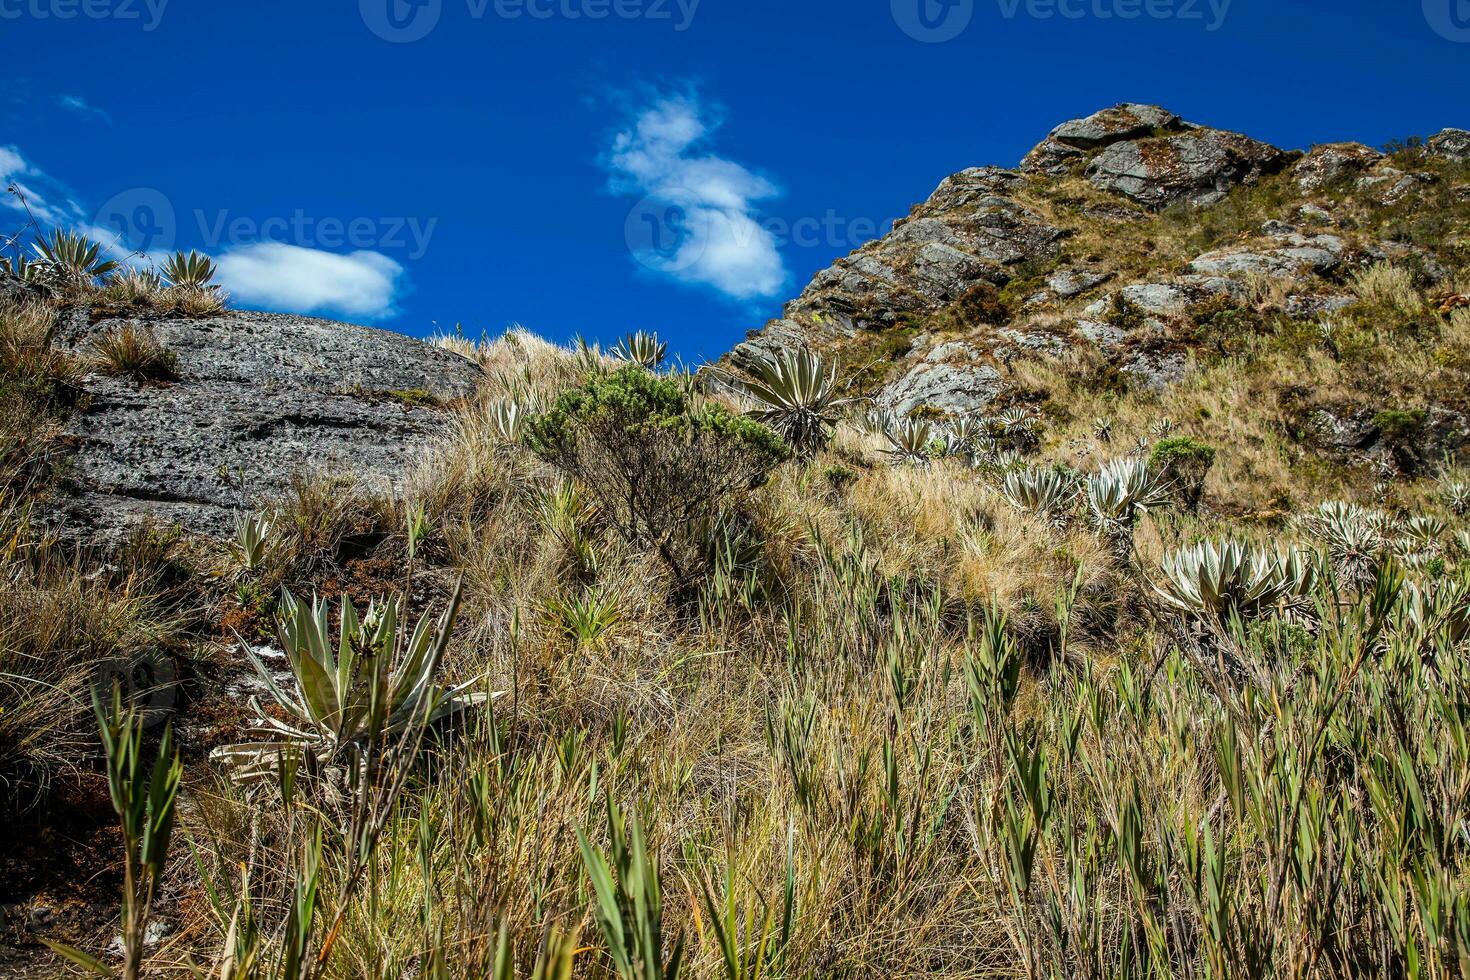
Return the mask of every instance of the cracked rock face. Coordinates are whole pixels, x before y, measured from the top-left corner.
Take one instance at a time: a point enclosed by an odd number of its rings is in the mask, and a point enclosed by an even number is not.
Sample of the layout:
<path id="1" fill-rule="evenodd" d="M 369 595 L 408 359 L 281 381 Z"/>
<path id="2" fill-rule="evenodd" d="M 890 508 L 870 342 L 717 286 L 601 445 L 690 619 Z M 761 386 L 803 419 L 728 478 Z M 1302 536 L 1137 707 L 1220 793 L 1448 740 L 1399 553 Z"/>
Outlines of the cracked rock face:
<path id="1" fill-rule="evenodd" d="M 1088 151 L 1103 148 L 1119 142 L 1150 136 L 1157 131 L 1177 128 L 1183 125 L 1178 116 L 1158 106 L 1125 103 L 1098 112 L 1084 118 L 1065 122 L 1054 129 L 1045 140 L 1031 151 L 1022 162 L 1022 170 L 1032 173 L 1058 174 L 1066 171 L 1071 163 L 1084 157 Z"/>
<path id="2" fill-rule="evenodd" d="M 1253 182 L 1264 175 L 1282 169 L 1290 156 L 1277 148 L 1242 135 L 1218 130 L 1199 129 L 1180 135 L 1142 139 L 1110 145 L 1087 166 L 1087 175 L 1095 187 L 1120 194 L 1151 209 L 1161 209 L 1180 202 L 1203 207 L 1220 201 L 1234 186 Z"/>
<path id="3" fill-rule="evenodd" d="M 1470 131 L 1450 128 L 1442 131 L 1427 141 L 1426 148 L 1430 154 L 1455 161 L 1470 161 Z"/>
<path id="4" fill-rule="evenodd" d="M 1348 178 L 1357 176 L 1381 163 L 1384 158 L 1383 154 L 1361 143 L 1346 142 L 1329 144 L 1316 147 L 1294 166 L 1293 172 L 1301 188 L 1305 191 L 1318 190 Z"/>
<path id="5" fill-rule="evenodd" d="M 191 534 L 230 536 L 237 513 L 262 506 L 286 491 L 297 473 L 322 472 L 350 477 L 366 487 L 392 492 L 425 457 L 428 445 L 445 431 L 446 415 L 440 405 L 474 394 L 481 369 L 461 357 L 401 334 L 304 317 L 241 312 L 200 320 L 168 320 L 146 325 L 177 358 L 177 381 L 144 384 L 127 377 L 89 376 L 82 408 L 70 422 L 67 435 L 72 448 L 66 471 L 70 493 L 58 515 L 65 529 L 93 542 L 113 542 L 143 521 L 179 525 Z M 60 331 L 58 342 L 86 355 L 97 336 L 124 323 L 113 319 L 91 325 L 75 315 Z"/>
<path id="6" fill-rule="evenodd" d="M 984 363 L 982 353 L 966 343 L 953 342 L 938 346 L 921 362 L 900 379 L 884 389 L 877 399 L 879 405 L 902 416 L 921 406 L 927 406 L 959 416 L 974 414 L 981 411 L 1000 394 L 1004 386 L 999 372 L 990 364 Z"/>

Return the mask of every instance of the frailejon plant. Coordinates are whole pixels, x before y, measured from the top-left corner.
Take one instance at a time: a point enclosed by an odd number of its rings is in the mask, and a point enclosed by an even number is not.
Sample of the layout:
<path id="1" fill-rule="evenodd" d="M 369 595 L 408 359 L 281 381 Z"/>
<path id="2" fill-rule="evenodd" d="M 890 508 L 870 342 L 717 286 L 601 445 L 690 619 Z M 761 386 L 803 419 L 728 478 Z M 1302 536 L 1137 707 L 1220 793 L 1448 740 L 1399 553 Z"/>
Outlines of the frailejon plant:
<path id="1" fill-rule="evenodd" d="M 1286 555 L 1260 551 L 1240 541 L 1204 542 L 1175 551 L 1163 559 L 1164 582 L 1156 588 L 1156 594 L 1169 608 L 1220 626 L 1234 617 L 1253 619 L 1291 608 L 1298 608 L 1312 597 L 1317 584 L 1316 566 L 1310 557 L 1294 551 Z"/>
<path id="2" fill-rule="evenodd" d="M 162 277 L 171 285 L 184 289 L 204 290 L 217 288 L 212 284 L 218 272 L 215 263 L 207 256 L 192 250 L 188 253 L 176 252 L 166 260 L 161 270 Z"/>
<path id="3" fill-rule="evenodd" d="M 1000 447 L 1022 452 L 1027 452 L 1037 447 L 1039 422 L 1034 415 L 1024 409 L 1013 407 L 988 420 L 988 424 L 994 438 Z"/>
<path id="4" fill-rule="evenodd" d="M 101 246 L 80 234 L 59 229 L 53 231 L 50 236 L 40 235 L 32 247 L 47 272 L 68 285 L 89 285 L 117 270 L 118 262 L 102 258 Z"/>
<path id="5" fill-rule="evenodd" d="M 299 602 L 287 591 L 281 597 L 278 635 L 298 691 L 286 692 L 252 648 L 241 640 L 243 651 L 288 721 L 279 720 L 251 699 L 257 718 L 251 731 L 259 740 L 217 748 L 210 757 L 226 765 L 237 782 L 248 785 L 275 779 L 282 756 L 305 762 L 316 770 L 342 764 L 354 768 L 375 738 L 393 739 L 490 700 L 492 695 L 471 692 L 479 680 L 446 690 L 435 681 L 460 607 L 461 587 L 456 587 L 447 608 L 435 623 L 426 614 L 411 634 L 400 628 L 401 601 L 371 604 L 362 618 L 344 596 L 334 653 L 326 601 Z"/>
<path id="6" fill-rule="evenodd" d="M 825 447 L 840 410 L 855 400 L 838 397 L 836 365 L 827 365 L 817 353 L 801 347 L 758 358 L 748 367 L 752 380 L 732 379 L 734 385 L 761 406 L 750 415 L 780 435 L 800 457 L 809 458 Z"/>
<path id="7" fill-rule="evenodd" d="M 1326 544 L 1329 556 L 1340 580 L 1350 587 L 1361 589 L 1371 584 L 1388 556 L 1396 531 L 1395 522 L 1384 513 L 1343 502 L 1327 502 L 1297 519 L 1298 526 L 1305 532 Z"/>
<path id="8" fill-rule="evenodd" d="M 1008 503 L 1017 510 L 1043 519 L 1059 529 L 1065 528 L 1077 506 L 1078 498 L 1078 485 L 1074 474 L 1054 468 L 1041 469 L 1028 469 L 1007 474 L 1001 486 L 1001 492 Z"/>
<path id="9" fill-rule="evenodd" d="M 1470 485 L 1462 481 L 1455 481 L 1447 484 L 1442 488 L 1441 495 L 1445 505 L 1456 517 L 1463 517 L 1470 513 Z"/>
<path id="10" fill-rule="evenodd" d="M 236 522 L 236 536 L 230 547 L 231 553 L 240 571 L 244 573 L 254 573 L 260 570 L 268 559 L 272 547 L 271 534 L 274 525 L 269 514 L 250 514 L 240 516 Z"/>
<path id="11" fill-rule="evenodd" d="M 983 419 L 974 415 L 963 415 L 950 421 L 946 428 L 956 452 L 966 454 L 972 457 L 982 451 L 989 441 L 988 427 Z"/>
<path id="12" fill-rule="evenodd" d="M 650 370 L 656 370 L 664 361 L 667 354 L 667 344 L 659 341 L 655 333 L 639 331 L 622 338 L 608 353 L 615 359 L 640 366 Z"/>
<path id="13" fill-rule="evenodd" d="M 883 433 L 889 444 L 888 456 L 895 465 L 902 464 L 925 466 L 933 459 L 936 430 L 929 422 L 911 417 L 897 418 L 890 416 L 883 420 Z"/>
<path id="14" fill-rule="evenodd" d="M 1112 547 L 1116 558 L 1124 562 L 1131 556 L 1134 528 L 1141 515 L 1168 504 L 1169 487 L 1144 459 L 1122 458 L 1108 463 L 1087 478 L 1085 493 L 1089 519 Z"/>

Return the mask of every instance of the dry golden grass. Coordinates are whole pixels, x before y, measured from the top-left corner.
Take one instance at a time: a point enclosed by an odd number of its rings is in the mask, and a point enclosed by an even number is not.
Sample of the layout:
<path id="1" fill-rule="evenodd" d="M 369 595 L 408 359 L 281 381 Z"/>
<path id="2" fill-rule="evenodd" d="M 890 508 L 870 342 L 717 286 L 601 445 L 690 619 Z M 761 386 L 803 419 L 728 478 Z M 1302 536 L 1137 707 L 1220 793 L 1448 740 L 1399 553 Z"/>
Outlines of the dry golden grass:
<path id="1" fill-rule="evenodd" d="M 92 342 L 95 355 L 94 365 L 97 371 L 117 377 L 128 377 L 140 382 L 157 382 L 173 380 L 177 377 L 177 357 L 161 343 L 153 329 L 127 322 L 96 337 Z"/>

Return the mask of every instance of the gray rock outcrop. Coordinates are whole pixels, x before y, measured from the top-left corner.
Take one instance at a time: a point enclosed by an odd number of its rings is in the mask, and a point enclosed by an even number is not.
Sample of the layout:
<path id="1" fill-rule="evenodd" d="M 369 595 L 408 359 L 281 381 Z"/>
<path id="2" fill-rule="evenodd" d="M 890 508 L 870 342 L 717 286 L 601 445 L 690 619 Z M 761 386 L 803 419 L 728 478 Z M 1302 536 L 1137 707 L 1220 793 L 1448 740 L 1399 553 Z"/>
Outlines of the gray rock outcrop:
<path id="1" fill-rule="evenodd" d="M 1028 153 L 1022 164 L 1022 170 L 1032 173 L 1059 174 L 1065 172 L 1072 163 L 1084 157 L 1088 151 L 1100 149 L 1119 142 L 1147 137 L 1160 130 L 1175 130 L 1183 125 L 1178 116 L 1158 106 L 1124 103 L 1095 113 L 1087 117 L 1066 122 L 1053 129 L 1045 140 Z"/>
<path id="2" fill-rule="evenodd" d="M 1250 183 L 1285 166 L 1290 157 L 1284 151 L 1242 135 L 1218 130 L 1196 129 L 1184 134 L 1116 143 L 1101 152 L 1087 167 L 1086 173 L 1095 187 L 1120 194 L 1150 209 L 1161 209 L 1180 202 L 1203 207 L 1217 202 L 1238 185 Z"/>
<path id="3" fill-rule="evenodd" d="M 1293 172 L 1301 188 L 1305 191 L 1316 191 L 1346 179 L 1358 176 L 1380 163 L 1384 158 L 1383 154 L 1361 143 L 1346 142 L 1329 144 L 1315 147 L 1294 166 Z"/>
<path id="4" fill-rule="evenodd" d="M 1470 161 L 1470 131 L 1450 128 L 1442 131 L 1427 141 L 1426 148 L 1431 155 L 1458 162 Z"/>
<path id="5" fill-rule="evenodd" d="M 66 466 L 68 490 L 58 514 L 65 528 L 95 543 L 113 540 L 144 521 L 179 525 L 192 534 L 229 536 L 238 511 L 262 506 L 286 491 L 298 473 L 325 472 L 349 477 L 368 488 L 390 492 L 400 486 L 447 423 L 441 405 L 474 394 L 481 373 L 478 366 L 457 355 L 400 334 L 305 317 L 239 312 L 201 320 L 170 320 L 134 326 L 150 330 L 177 359 L 177 380 L 147 383 L 94 373 L 85 380 L 85 399 L 67 431 L 71 454 Z M 125 323 L 108 319 L 92 325 L 84 314 L 70 317 L 57 341 L 88 357 L 96 337 Z"/>

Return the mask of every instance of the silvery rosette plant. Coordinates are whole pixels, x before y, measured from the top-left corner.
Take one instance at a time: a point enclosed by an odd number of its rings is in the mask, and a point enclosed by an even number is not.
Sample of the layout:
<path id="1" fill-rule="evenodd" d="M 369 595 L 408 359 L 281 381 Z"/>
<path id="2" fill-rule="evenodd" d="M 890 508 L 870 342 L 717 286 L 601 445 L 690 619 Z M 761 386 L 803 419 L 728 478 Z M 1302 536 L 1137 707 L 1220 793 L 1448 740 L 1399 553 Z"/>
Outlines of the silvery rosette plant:
<path id="1" fill-rule="evenodd" d="M 1297 551 L 1281 554 L 1260 550 L 1240 541 L 1207 541 L 1172 552 L 1163 561 L 1164 582 L 1155 588 L 1158 598 L 1175 611 L 1213 623 L 1223 623 L 1235 616 L 1248 620 L 1302 607 L 1310 602 L 1318 581 L 1317 566 L 1310 556 Z"/>
<path id="2" fill-rule="evenodd" d="M 803 349 L 789 350 L 758 359 L 750 367 L 751 380 L 734 379 L 733 384 L 744 394 L 756 401 L 760 407 L 748 414 L 779 434 L 798 455 L 809 458 L 825 447 L 840 410 L 855 400 L 838 397 L 836 366 L 827 364 L 816 352 Z"/>
<path id="3" fill-rule="evenodd" d="M 288 691 L 247 644 L 242 644 L 247 656 L 286 721 L 266 712 L 255 697 L 250 700 L 258 718 L 250 730 L 257 739 L 217 749 L 211 757 L 227 766 L 236 782 L 247 785 L 275 779 L 283 756 L 298 759 L 318 770 L 354 762 L 367 751 L 370 743 L 390 742 L 490 700 L 490 695 L 469 692 L 478 682 L 445 689 L 435 681 L 459 610 L 461 589 L 457 587 L 444 613 L 434 622 L 425 614 L 411 634 L 400 628 L 401 602 L 372 603 L 360 618 L 352 602 L 344 598 L 334 646 L 325 601 L 302 603 L 286 592 L 283 596 L 277 634 L 297 690 Z"/>

